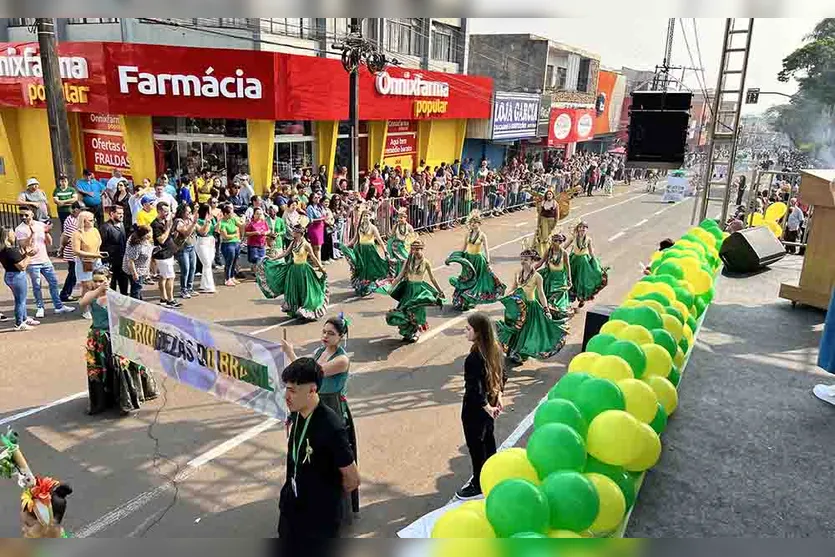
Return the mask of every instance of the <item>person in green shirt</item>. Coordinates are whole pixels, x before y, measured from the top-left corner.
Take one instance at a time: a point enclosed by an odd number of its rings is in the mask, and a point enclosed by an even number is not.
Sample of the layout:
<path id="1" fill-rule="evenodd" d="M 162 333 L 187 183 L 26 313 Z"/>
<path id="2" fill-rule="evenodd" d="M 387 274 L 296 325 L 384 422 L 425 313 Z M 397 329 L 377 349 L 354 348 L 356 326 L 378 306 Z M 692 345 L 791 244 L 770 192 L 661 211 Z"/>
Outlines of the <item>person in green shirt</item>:
<path id="1" fill-rule="evenodd" d="M 62 174 L 59 178 L 59 182 L 53 193 L 53 200 L 57 207 L 57 211 L 63 231 L 63 226 L 66 219 L 72 212 L 72 204 L 78 200 L 78 196 L 75 188 L 69 185 L 68 177 Z"/>
<path id="2" fill-rule="evenodd" d="M 286 234 L 286 226 L 283 218 L 278 215 L 278 206 L 272 203 L 268 209 L 266 219 L 269 227 L 268 242 L 268 248 L 278 253 L 284 251 L 284 238 Z"/>
<path id="3" fill-rule="evenodd" d="M 239 283 L 235 280 L 235 270 L 241 247 L 241 228 L 242 224 L 234 212 L 233 206 L 227 203 L 221 208 L 222 214 L 221 219 L 218 224 L 221 240 L 221 251 L 225 265 L 225 286 L 234 286 Z"/>

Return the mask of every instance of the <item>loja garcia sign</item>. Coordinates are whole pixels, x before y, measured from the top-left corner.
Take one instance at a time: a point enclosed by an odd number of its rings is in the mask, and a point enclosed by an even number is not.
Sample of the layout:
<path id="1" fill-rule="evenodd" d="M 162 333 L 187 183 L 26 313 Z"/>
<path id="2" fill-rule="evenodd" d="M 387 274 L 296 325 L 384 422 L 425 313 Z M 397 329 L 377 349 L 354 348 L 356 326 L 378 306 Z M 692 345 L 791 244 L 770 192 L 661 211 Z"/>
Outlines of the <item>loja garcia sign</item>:
<path id="1" fill-rule="evenodd" d="M 541 98 L 540 94 L 496 92 L 495 97 L 493 111 L 492 139 L 515 139 L 536 136 Z"/>

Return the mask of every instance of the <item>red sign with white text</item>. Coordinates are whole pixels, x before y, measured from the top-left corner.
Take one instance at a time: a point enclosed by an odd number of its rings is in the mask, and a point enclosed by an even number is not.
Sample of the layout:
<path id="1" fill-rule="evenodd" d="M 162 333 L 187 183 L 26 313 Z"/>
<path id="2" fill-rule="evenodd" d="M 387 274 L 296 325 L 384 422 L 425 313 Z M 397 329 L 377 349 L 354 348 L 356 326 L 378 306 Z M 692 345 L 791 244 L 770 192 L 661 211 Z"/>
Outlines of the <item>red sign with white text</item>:
<path id="1" fill-rule="evenodd" d="M 566 144 L 585 141 L 593 137 L 594 120 L 595 114 L 593 109 L 559 108 L 553 108 L 551 111 L 548 141 L 549 146 L 565 145 Z"/>
<path id="2" fill-rule="evenodd" d="M 81 128 L 85 131 L 100 131 L 117 133 L 121 135 L 122 131 L 121 124 L 121 120 L 118 115 L 95 113 L 82 113 L 80 116 Z"/>
<path id="3" fill-rule="evenodd" d="M 97 173 L 111 173 L 114 168 L 122 171 L 123 175 L 130 177 L 130 166 L 127 154 L 127 148 L 121 135 L 114 135 L 91 132 L 83 132 L 83 138 L 86 167 Z"/>
<path id="4" fill-rule="evenodd" d="M 384 156 L 388 157 L 413 154 L 417 153 L 417 141 L 416 134 L 412 133 L 404 133 L 406 134 L 392 135 L 387 136 L 387 138 Z"/>
<path id="5" fill-rule="evenodd" d="M 413 121 L 405 120 L 389 120 L 387 126 L 387 133 L 392 134 L 392 133 L 407 132 L 415 132 L 416 130 Z"/>

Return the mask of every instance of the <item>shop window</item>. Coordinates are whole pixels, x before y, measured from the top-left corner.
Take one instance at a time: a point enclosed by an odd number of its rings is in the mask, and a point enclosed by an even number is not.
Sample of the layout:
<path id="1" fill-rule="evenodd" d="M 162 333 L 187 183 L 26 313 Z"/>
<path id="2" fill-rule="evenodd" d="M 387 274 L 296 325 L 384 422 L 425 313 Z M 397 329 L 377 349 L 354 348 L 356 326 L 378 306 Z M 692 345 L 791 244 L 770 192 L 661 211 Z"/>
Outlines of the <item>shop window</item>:
<path id="1" fill-rule="evenodd" d="M 203 119 L 176 117 L 152 117 L 152 123 L 154 134 L 165 135 L 208 135 L 232 138 L 247 138 L 246 121 L 241 119 L 224 119 L 220 118 L 210 119 Z"/>
<path id="2" fill-rule="evenodd" d="M 248 18 L 185 18 L 179 19 L 173 18 L 174 23 L 187 22 L 196 26 L 245 29 L 250 27 L 250 23 Z"/>
<path id="3" fill-rule="evenodd" d="M 262 18 L 261 23 L 261 28 L 270 33 L 274 34 L 307 39 L 315 38 L 316 32 L 314 18 Z"/>
<path id="4" fill-rule="evenodd" d="M 350 132 L 350 120 L 344 120 L 340 122 L 338 128 L 338 136 L 349 136 Z M 362 135 L 367 134 L 367 121 L 359 121 L 359 134 Z"/>
<path id="5" fill-rule="evenodd" d="M 567 68 L 563 67 L 558 67 L 557 69 L 556 90 L 565 90 L 567 83 Z"/>
<path id="6" fill-rule="evenodd" d="M 36 18 L 8 18 L 8 27 L 30 27 L 36 25 Z"/>
<path id="7" fill-rule="evenodd" d="M 67 21 L 70 24 L 93 24 L 114 23 L 118 23 L 120 18 L 68 18 Z"/>
<path id="8" fill-rule="evenodd" d="M 590 66 L 591 60 L 587 58 L 582 58 L 579 65 L 577 87 L 577 91 L 582 92 L 588 92 L 590 80 Z"/>
<path id="9" fill-rule="evenodd" d="M 554 86 L 554 66 L 550 64 L 546 66 L 545 88 L 550 88 Z"/>
<path id="10" fill-rule="evenodd" d="M 345 38 L 349 32 L 349 18 L 326 18 L 326 33 L 328 38 L 331 39 L 340 40 Z"/>
<path id="11" fill-rule="evenodd" d="M 446 25 L 434 23 L 432 35 L 432 59 L 449 62 L 456 62 L 458 52 L 458 36 L 459 32 L 453 27 Z"/>
<path id="12" fill-rule="evenodd" d="M 386 27 L 385 42 L 385 49 L 391 52 L 416 56 L 421 56 L 421 31 L 422 23 L 420 18 L 388 18 L 385 22 Z"/>
<path id="13" fill-rule="evenodd" d="M 278 142 L 275 144 L 274 161 L 274 172 L 283 181 L 289 182 L 292 178 L 293 170 L 298 169 L 303 170 L 307 169 L 314 170 L 313 165 L 313 141 L 290 141 L 288 142 Z"/>
<path id="14" fill-rule="evenodd" d="M 308 121 L 275 121 L 275 136 L 284 136 L 288 135 L 295 136 L 312 136 L 312 124 Z"/>

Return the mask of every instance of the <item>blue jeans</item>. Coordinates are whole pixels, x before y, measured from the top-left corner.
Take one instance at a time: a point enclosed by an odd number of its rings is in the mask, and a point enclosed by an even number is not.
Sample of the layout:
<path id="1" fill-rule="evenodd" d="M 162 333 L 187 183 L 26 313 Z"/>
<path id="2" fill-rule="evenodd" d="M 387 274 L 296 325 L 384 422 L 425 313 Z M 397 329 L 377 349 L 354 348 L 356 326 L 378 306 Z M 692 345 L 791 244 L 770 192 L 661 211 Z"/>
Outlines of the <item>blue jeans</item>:
<path id="1" fill-rule="evenodd" d="M 68 301 L 72 294 L 74 288 L 77 282 L 75 270 L 75 260 L 67 262 L 68 273 L 65 280 L 63 287 L 60 293 L 60 297 L 62 301 Z"/>
<path id="2" fill-rule="evenodd" d="M 141 276 L 139 281 L 134 281 L 132 276 L 129 277 L 130 285 L 130 297 L 134 299 L 141 300 L 143 299 L 141 293 L 143 285 Z"/>
<path id="3" fill-rule="evenodd" d="M 26 270 L 30 278 L 37 307 L 44 308 L 44 302 L 41 290 L 41 275 L 47 279 L 51 298 L 55 309 L 59 309 L 63 307 L 63 303 L 60 297 L 57 279 L 52 262 L 40 264 L 29 264 Z"/>
<path id="4" fill-rule="evenodd" d="M 227 281 L 233 279 L 235 274 L 235 268 L 240 251 L 241 246 L 240 242 L 228 242 L 226 243 L 221 243 L 221 251 L 223 256 L 225 268 L 225 280 Z"/>
<path id="5" fill-rule="evenodd" d="M 25 272 L 10 272 L 6 271 L 4 278 L 4 282 L 13 291 L 14 300 L 15 322 L 16 326 L 26 321 L 27 317 L 26 301 L 27 295 L 27 278 Z"/>
<path id="6" fill-rule="evenodd" d="M 180 273 L 181 293 L 192 292 L 197 261 L 196 251 L 193 245 L 188 245 L 175 255 L 180 268 Z"/>

